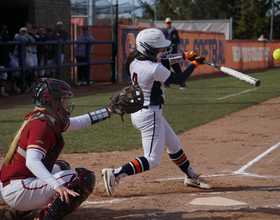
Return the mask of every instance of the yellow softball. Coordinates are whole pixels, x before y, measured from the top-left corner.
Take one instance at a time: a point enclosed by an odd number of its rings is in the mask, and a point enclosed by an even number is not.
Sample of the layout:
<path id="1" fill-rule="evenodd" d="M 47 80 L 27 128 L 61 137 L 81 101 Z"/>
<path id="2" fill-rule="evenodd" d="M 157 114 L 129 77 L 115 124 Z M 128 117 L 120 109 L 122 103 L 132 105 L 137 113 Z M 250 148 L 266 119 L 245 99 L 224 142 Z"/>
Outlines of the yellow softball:
<path id="1" fill-rule="evenodd" d="M 273 58 L 276 60 L 280 60 L 280 48 L 279 48 L 275 50 L 274 50 L 273 54 Z"/>

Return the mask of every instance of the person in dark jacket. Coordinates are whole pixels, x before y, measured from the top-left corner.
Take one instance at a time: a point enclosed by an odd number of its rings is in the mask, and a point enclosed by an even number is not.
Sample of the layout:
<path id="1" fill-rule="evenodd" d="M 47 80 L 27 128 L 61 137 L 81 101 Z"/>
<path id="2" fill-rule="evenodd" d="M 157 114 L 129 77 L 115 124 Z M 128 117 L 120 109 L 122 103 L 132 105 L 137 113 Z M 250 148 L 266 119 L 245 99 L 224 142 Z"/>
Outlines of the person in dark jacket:
<path id="1" fill-rule="evenodd" d="M 37 52 L 38 66 L 44 66 L 46 63 L 46 58 L 47 54 L 45 49 L 45 45 L 37 45 Z M 46 35 L 44 33 L 44 28 L 41 26 L 39 26 L 38 29 L 38 31 L 36 35 L 36 41 L 39 42 L 45 42 L 46 40 Z M 44 77 L 45 71 L 45 69 L 41 69 L 37 72 L 39 73 L 39 77 Z"/>
<path id="2" fill-rule="evenodd" d="M 63 23 L 62 21 L 58 21 L 56 25 L 56 29 L 54 30 L 52 35 L 55 39 L 59 39 L 60 41 L 65 42 L 68 38 L 68 34 L 63 28 Z M 64 59 L 64 45 L 62 45 L 61 58 L 61 63 L 63 63 Z"/>
<path id="3" fill-rule="evenodd" d="M 167 17 L 165 21 L 165 25 L 162 30 L 165 36 L 165 38 L 171 41 L 171 45 L 173 48 L 172 54 L 177 54 L 178 52 L 178 45 L 180 44 L 180 40 L 178 32 L 175 28 L 171 26 L 172 22 L 171 18 Z M 172 65 L 173 70 L 177 73 L 181 73 L 182 72 L 179 63 L 176 63 Z M 161 61 L 164 66 L 168 69 L 170 69 L 170 64 L 168 60 L 164 60 L 162 59 Z M 184 83 L 180 85 L 180 89 L 186 89 L 188 88 L 185 83 Z M 170 89 L 170 87 L 168 83 L 164 83 L 165 87 L 165 89 Z"/>
<path id="4" fill-rule="evenodd" d="M 87 66 L 79 66 L 77 67 L 78 73 L 78 80 L 77 85 L 79 86 L 83 85 L 87 85 L 87 81 L 88 83 L 90 79 L 88 79 L 87 72 Z M 86 44 L 77 44 L 75 48 L 75 50 L 74 54 L 76 58 L 77 63 L 82 62 L 86 62 L 85 45 Z M 91 35 L 89 31 L 89 27 L 84 25 L 82 35 L 78 37 L 77 41 L 94 41 L 94 39 Z M 93 44 L 91 48 L 91 54 L 93 50 Z"/>
<path id="5" fill-rule="evenodd" d="M 55 45 L 45 45 L 45 50 L 47 55 L 46 56 L 46 66 L 55 65 L 55 57 L 56 49 Z M 51 27 L 47 27 L 49 28 L 46 28 L 46 41 L 53 41 L 57 40 L 53 37 L 53 31 Z M 45 71 L 45 77 L 49 77 L 53 78 L 54 76 L 54 69 L 50 68 L 47 68 Z"/>

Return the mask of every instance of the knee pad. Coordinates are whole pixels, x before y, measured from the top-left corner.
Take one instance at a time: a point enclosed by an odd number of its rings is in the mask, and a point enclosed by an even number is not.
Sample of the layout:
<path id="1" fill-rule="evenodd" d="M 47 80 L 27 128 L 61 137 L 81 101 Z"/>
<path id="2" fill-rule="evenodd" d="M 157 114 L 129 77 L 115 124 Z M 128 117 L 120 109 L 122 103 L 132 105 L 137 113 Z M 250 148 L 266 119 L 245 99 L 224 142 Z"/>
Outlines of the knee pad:
<path id="1" fill-rule="evenodd" d="M 67 205 L 66 201 L 62 202 L 60 196 L 57 192 L 54 197 L 48 204 L 39 214 L 39 220 L 56 220 L 61 219 L 75 210 L 81 205 L 81 203 L 85 201 L 91 193 L 93 191 L 96 179 L 95 178 L 94 172 L 88 170 L 84 168 L 77 168 L 75 169 L 78 174 L 77 178 L 76 178 L 72 181 L 65 184 L 66 187 L 80 194 L 80 196 L 74 197 L 70 195 L 69 196 L 70 201 Z"/>
<path id="2" fill-rule="evenodd" d="M 6 72 L 4 72 L 0 73 L 1 78 L 0 76 L 0 78 L 3 80 L 7 80 L 8 76 Z"/>
<path id="3" fill-rule="evenodd" d="M 70 166 L 66 161 L 62 160 L 58 160 L 54 163 L 59 166 L 61 170 L 71 170 Z"/>

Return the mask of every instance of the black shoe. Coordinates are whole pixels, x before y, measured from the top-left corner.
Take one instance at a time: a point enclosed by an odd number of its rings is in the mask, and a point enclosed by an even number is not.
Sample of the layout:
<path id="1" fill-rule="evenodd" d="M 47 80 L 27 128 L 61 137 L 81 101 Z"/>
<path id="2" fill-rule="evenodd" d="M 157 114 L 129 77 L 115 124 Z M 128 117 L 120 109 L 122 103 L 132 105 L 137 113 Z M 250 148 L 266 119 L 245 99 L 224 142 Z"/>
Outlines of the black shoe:
<path id="1" fill-rule="evenodd" d="M 166 85 L 165 84 L 164 89 L 168 90 L 172 88 L 171 87 Z"/>
<path id="2" fill-rule="evenodd" d="M 185 84 L 184 86 L 180 86 L 179 90 L 180 89 L 188 89 L 188 88 Z"/>

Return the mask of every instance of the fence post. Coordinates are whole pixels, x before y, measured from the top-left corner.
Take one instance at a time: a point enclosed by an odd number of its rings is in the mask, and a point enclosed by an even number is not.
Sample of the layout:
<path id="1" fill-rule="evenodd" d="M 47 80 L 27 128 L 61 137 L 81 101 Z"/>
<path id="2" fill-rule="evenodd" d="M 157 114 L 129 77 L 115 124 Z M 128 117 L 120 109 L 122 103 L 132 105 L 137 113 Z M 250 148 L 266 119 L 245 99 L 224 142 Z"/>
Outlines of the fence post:
<path id="1" fill-rule="evenodd" d="M 20 88 L 22 93 L 26 92 L 25 91 L 26 71 L 27 73 L 26 64 L 26 41 L 21 39 L 21 44 L 18 45 L 19 61 L 19 66 L 23 67 L 22 68 L 20 79 Z"/>
<path id="2" fill-rule="evenodd" d="M 116 83 L 115 74 L 115 61 L 116 57 L 115 52 L 116 51 L 115 46 L 115 42 L 113 42 L 112 45 L 112 55 L 111 59 L 113 62 L 111 65 L 111 73 L 112 71 L 111 77 L 111 81 L 112 83 Z"/>
<path id="3" fill-rule="evenodd" d="M 72 44 L 72 58 L 74 64 L 75 62 L 75 44 Z M 72 35 L 73 39 L 70 40 L 76 41 L 75 40 L 75 31 L 74 27 L 75 29 L 74 23 L 72 23 Z M 75 83 L 76 79 L 75 81 L 75 66 L 72 66 L 73 79 L 73 83 Z"/>
<path id="4" fill-rule="evenodd" d="M 86 61 L 88 65 L 87 66 L 87 74 L 86 72 L 87 77 L 86 82 L 87 80 L 87 84 L 88 86 L 90 82 L 90 78 L 91 62 L 91 53 L 92 43 L 94 43 L 90 40 L 87 40 L 87 43 L 84 45 L 86 45 L 85 49 Z"/>
<path id="5" fill-rule="evenodd" d="M 58 41 L 57 51 L 56 55 L 57 55 L 56 61 L 57 61 L 58 68 L 57 69 L 56 75 L 56 79 L 61 79 L 61 71 L 62 67 L 61 58 L 62 44 L 61 40 L 58 39 L 57 41 Z"/>

